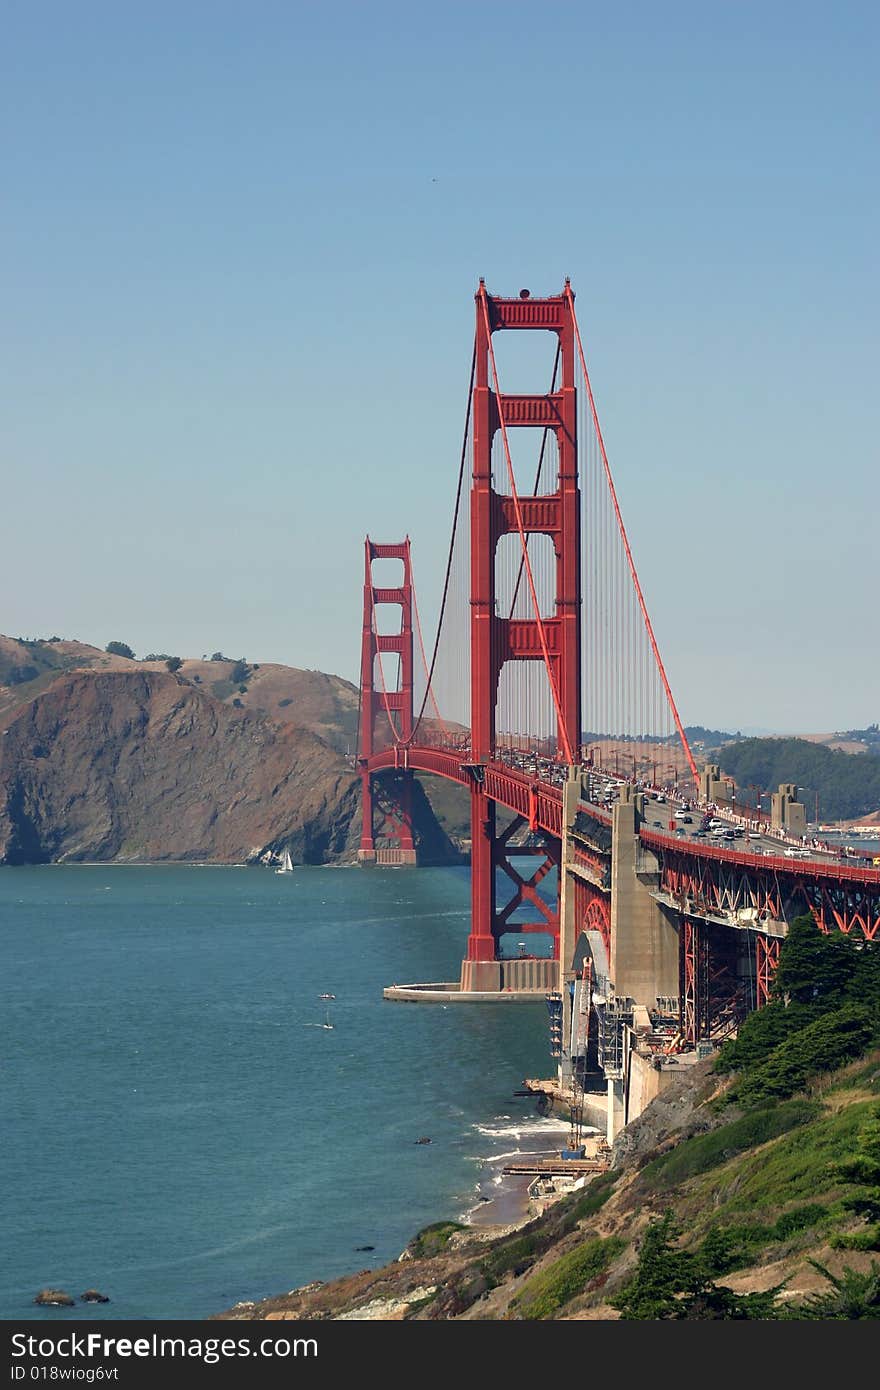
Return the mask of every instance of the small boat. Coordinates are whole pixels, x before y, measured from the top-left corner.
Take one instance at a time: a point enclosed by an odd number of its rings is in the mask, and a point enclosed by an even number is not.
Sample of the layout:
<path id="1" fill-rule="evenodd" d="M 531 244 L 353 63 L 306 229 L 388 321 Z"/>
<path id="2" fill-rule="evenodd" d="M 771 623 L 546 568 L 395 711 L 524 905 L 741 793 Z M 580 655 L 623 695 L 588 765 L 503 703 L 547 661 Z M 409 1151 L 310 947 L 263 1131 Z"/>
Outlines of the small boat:
<path id="1" fill-rule="evenodd" d="M 323 993 L 318 996 L 320 999 L 325 1001 L 330 1000 L 335 1000 L 336 996 L 332 993 Z"/>
<path id="2" fill-rule="evenodd" d="M 286 849 L 280 866 L 274 870 L 276 874 L 288 874 L 294 872 L 294 867 L 289 850 Z"/>

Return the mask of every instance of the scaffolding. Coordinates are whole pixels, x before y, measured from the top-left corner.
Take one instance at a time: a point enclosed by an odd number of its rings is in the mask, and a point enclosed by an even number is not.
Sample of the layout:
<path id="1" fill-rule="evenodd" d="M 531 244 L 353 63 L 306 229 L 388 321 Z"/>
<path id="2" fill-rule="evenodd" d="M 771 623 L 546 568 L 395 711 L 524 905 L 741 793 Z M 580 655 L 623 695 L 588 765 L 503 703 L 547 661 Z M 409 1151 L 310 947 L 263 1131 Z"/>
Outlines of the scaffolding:
<path id="1" fill-rule="evenodd" d="M 598 1028 L 598 1063 L 608 1080 L 620 1079 L 624 1076 L 626 1030 L 633 1026 L 633 1010 L 635 1001 L 627 996 L 612 996 L 595 1000 Z"/>
<path id="2" fill-rule="evenodd" d="M 549 993 L 545 996 L 549 1019 L 550 1055 L 555 1058 L 562 1058 L 563 1002 L 561 993 Z"/>

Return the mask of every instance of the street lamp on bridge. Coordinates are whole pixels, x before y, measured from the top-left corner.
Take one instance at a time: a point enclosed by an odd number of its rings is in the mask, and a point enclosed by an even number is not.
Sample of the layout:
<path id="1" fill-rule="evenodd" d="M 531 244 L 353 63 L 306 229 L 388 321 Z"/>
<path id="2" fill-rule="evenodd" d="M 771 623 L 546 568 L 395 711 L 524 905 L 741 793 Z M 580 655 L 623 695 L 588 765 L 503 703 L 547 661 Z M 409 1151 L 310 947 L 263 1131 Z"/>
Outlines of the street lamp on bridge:
<path id="1" fill-rule="evenodd" d="M 728 801 L 733 812 L 735 812 L 736 796 L 736 788 L 735 783 L 732 778 L 725 778 L 725 782 L 728 792 Z"/>
<path id="2" fill-rule="evenodd" d="M 815 808 L 814 824 L 818 827 L 819 821 L 819 794 L 817 789 L 806 787 L 800 787 L 800 792 L 810 792 L 815 798 Z"/>
<path id="3" fill-rule="evenodd" d="M 763 797 L 771 795 L 766 792 L 757 784 L 748 784 L 749 790 L 755 793 L 755 809 L 756 819 L 760 822 L 764 817 L 763 809 L 761 805 Z M 767 819 L 770 819 L 768 814 Z"/>

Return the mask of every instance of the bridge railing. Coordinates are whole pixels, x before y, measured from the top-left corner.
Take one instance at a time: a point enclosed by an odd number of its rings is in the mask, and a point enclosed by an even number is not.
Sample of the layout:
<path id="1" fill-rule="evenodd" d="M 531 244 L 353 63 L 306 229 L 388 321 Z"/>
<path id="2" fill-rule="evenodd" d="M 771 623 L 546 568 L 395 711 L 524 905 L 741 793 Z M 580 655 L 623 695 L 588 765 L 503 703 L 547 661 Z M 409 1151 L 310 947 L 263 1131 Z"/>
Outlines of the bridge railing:
<path id="1" fill-rule="evenodd" d="M 780 855 L 762 855 L 729 849 L 714 845 L 697 845 L 690 841 L 686 843 L 672 835 L 642 829 L 639 833 L 644 844 L 690 856 L 736 864 L 752 869 L 814 877 L 880 886 L 880 868 L 854 866 L 850 861 L 831 864 Z"/>

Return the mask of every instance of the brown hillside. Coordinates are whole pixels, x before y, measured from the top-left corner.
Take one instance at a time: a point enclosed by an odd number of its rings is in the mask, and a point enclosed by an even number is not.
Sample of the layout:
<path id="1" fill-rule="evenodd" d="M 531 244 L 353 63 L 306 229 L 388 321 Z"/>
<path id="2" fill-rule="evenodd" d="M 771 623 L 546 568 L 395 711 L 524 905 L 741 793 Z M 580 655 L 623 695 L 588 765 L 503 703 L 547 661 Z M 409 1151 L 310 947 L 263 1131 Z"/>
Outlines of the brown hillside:
<path id="1" fill-rule="evenodd" d="M 267 845 L 288 844 L 296 861 L 317 862 L 346 853 L 355 833 L 351 825 L 358 804 L 356 779 L 344 759 L 312 733 L 289 725 L 279 727 L 244 710 L 232 709 L 173 676 L 128 664 L 128 671 L 70 672 L 57 676 L 49 689 L 19 709 L 0 738 L 0 861 L 151 859 L 241 862 Z"/>
<path id="2" fill-rule="evenodd" d="M 276 664 L 250 664 L 244 682 L 232 683 L 235 660 L 184 659 L 177 676 L 231 706 L 236 699 L 242 707 L 282 725 L 292 724 L 313 731 L 340 753 L 354 752 L 357 738 L 358 688 L 338 676 Z M 138 661 L 107 653 L 91 645 L 71 640 L 26 642 L 0 635 L 0 729 L 7 727 L 20 708 L 44 693 L 61 674 L 75 670 L 167 673 L 165 661 Z"/>
<path id="3" fill-rule="evenodd" d="M 44 692 L 63 672 L 73 670 L 97 670 L 118 671 L 139 669 L 139 662 L 108 653 L 87 644 L 74 641 L 26 641 L 0 635 L 0 731 L 8 726 L 18 710 Z"/>
<path id="4" fill-rule="evenodd" d="M 358 712 L 358 692 L 355 686 L 337 676 L 275 664 L 249 665 L 249 673 L 243 682 L 244 691 L 230 679 L 236 662 L 186 659 L 177 674 L 229 704 L 237 698 L 243 708 L 262 715 L 279 724 L 292 724 L 312 730 L 342 753 L 355 750 Z M 140 669 L 165 670 L 164 663 L 143 663 L 137 663 Z"/>

